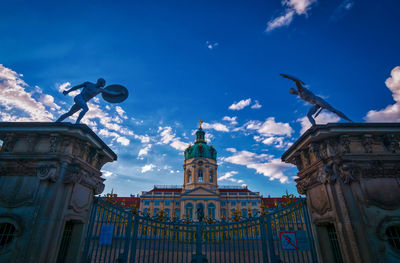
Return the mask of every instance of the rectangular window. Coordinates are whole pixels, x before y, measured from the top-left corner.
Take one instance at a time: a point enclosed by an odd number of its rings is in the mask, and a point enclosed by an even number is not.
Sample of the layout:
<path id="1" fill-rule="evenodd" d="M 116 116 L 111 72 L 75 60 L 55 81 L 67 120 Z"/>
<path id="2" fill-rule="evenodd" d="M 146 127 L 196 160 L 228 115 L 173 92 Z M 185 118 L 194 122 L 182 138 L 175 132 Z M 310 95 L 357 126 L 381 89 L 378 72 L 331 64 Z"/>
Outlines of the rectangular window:
<path id="1" fill-rule="evenodd" d="M 155 206 L 159 206 L 160 205 L 160 201 L 158 200 L 155 201 Z"/>
<path id="2" fill-rule="evenodd" d="M 236 206 L 236 201 L 231 201 L 231 206 Z"/>
<path id="3" fill-rule="evenodd" d="M 180 201 L 175 201 L 175 206 L 180 206 Z"/>
<path id="4" fill-rule="evenodd" d="M 145 201 L 144 204 L 145 205 L 147 206 L 151 204 L 150 203 L 149 201 Z"/>
<path id="5" fill-rule="evenodd" d="M 165 206 L 170 206 L 170 200 L 165 200 L 164 203 L 165 201 Z"/>
<path id="6" fill-rule="evenodd" d="M 252 206 L 257 206 L 257 201 L 252 201 Z"/>
<path id="7" fill-rule="evenodd" d="M 225 200 L 224 202 L 223 200 L 221 203 L 221 206 L 225 206 L 226 204 Z"/>
<path id="8" fill-rule="evenodd" d="M 241 206 L 246 206 L 247 205 L 246 201 L 242 201 L 241 204 Z"/>

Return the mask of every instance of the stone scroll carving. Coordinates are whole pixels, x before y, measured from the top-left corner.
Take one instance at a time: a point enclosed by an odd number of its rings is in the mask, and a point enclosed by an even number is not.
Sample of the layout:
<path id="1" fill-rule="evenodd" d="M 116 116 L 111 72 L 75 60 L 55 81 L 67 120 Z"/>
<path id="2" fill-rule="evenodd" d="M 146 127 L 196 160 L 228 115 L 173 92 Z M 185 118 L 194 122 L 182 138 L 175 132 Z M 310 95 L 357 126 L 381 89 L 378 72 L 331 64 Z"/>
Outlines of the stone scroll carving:
<path id="1" fill-rule="evenodd" d="M 42 165 L 37 168 L 37 175 L 40 180 L 48 180 L 52 182 L 56 182 L 58 179 L 57 167 L 53 165 Z"/>

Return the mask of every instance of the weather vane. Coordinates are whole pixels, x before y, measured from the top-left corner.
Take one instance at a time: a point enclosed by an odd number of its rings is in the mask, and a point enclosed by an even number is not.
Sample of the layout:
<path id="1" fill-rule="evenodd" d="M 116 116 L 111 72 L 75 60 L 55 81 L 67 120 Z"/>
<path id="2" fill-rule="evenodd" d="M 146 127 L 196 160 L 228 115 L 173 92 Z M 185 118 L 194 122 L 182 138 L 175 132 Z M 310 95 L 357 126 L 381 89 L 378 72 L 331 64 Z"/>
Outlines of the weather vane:
<path id="1" fill-rule="evenodd" d="M 202 126 L 202 122 L 203 123 L 205 122 L 201 119 L 200 118 L 200 123 L 199 127 L 201 130 Z"/>
<path id="2" fill-rule="evenodd" d="M 350 122 L 352 122 L 348 117 L 341 112 L 337 110 L 320 97 L 315 95 L 309 90 L 303 86 L 305 83 L 298 79 L 294 77 L 281 73 L 280 75 L 285 78 L 289 79 L 295 82 L 297 90 L 290 88 L 289 91 L 291 94 L 298 95 L 302 99 L 312 105 L 307 114 L 307 116 L 312 125 L 316 124 L 314 119 L 320 114 L 323 109 L 326 109 L 337 115 L 342 118 Z"/>
<path id="3" fill-rule="evenodd" d="M 85 82 L 79 85 L 73 87 L 68 90 L 63 91 L 63 94 L 66 95 L 71 92 L 82 88 L 81 93 L 74 97 L 74 104 L 68 112 L 60 116 L 55 122 L 60 122 L 69 117 L 80 110 L 81 111 L 76 121 L 76 124 L 79 124 L 84 115 L 88 112 L 89 109 L 87 105 L 87 102 L 100 93 L 101 93 L 104 100 L 111 103 L 118 103 L 122 102 L 127 98 L 129 94 L 127 89 L 121 85 L 110 85 L 104 88 L 106 82 L 103 78 L 99 78 L 96 83 L 89 82 Z"/>

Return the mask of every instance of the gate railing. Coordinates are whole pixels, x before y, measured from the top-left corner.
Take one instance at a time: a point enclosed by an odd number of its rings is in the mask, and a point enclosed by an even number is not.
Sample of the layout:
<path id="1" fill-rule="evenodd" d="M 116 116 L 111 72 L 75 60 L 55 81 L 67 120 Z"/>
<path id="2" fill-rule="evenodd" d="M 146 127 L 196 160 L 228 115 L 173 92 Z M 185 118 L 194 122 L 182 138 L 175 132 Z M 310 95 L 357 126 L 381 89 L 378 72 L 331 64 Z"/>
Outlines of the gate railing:
<path id="1" fill-rule="evenodd" d="M 210 224 L 204 224 L 200 223 L 188 224 L 169 222 L 163 222 L 137 215 L 114 206 L 96 197 L 91 213 L 83 254 L 82 262 L 96 263 L 101 262 L 250 262 L 291 262 L 300 263 L 317 262 L 312 234 L 304 200 L 299 200 L 289 206 L 269 214 L 244 220 L 239 222 Z"/>

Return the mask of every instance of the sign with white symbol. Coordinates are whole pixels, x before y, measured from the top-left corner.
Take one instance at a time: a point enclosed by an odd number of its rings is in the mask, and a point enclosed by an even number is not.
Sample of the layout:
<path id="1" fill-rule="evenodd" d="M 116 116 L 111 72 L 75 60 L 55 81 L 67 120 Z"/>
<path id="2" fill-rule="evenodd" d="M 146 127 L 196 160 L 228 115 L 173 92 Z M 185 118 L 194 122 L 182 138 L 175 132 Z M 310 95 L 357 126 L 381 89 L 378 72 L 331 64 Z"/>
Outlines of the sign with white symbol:
<path id="1" fill-rule="evenodd" d="M 102 225 L 101 227 L 99 241 L 99 245 L 111 245 L 112 241 L 113 231 L 114 226 L 112 225 Z"/>
<path id="2" fill-rule="evenodd" d="M 283 250 L 297 250 L 298 248 L 297 240 L 295 232 L 280 232 L 280 236 L 281 246 Z"/>

